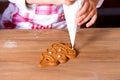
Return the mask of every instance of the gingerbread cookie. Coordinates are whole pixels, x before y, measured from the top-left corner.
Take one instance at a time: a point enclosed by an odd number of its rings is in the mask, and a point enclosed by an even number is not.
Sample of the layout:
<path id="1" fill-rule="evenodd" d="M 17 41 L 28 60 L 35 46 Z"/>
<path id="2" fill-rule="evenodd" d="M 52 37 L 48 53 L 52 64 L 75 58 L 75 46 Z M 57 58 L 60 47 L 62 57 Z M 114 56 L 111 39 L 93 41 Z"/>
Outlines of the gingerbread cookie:
<path id="1" fill-rule="evenodd" d="M 39 67 L 54 66 L 55 66 L 59 64 L 59 62 L 52 56 L 45 53 L 42 53 L 40 56 L 40 60 Z"/>
<path id="2" fill-rule="evenodd" d="M 63 63 L 67 62 L 68 59 L 62 50 L 61 52 L 61 49 L 56 47 L 55 48 L 51 46 L 51 47 L 47 49 L 48 54 L 52 56 L 61 63 Z"/>
<path id="3" fill-rule="evenodd" d="M 52 48 L 61 49 L 61 53 L 65 54 L 67 58 L 68 57 L 70 59 L 77 57 L 76 56 L 76 51 L 71 48 L 73 47 L 69 44 L 65 44 L 55 43 L 52 45 L 54 47 Z"/>
<path id="4" fill-rule="evenodd" d="M 55 66 L 59 64 L 60 63 L 64 63 L 68 61 L 68 60 L 76 57 L 76 51 L 72 49 L 71 45 L 69 44 L 53 43 L 55 44 L 53 44 L 48 48 L 47 48 L 45 52 L 40 54 L 40 61 L 39 65 L 40 67 Z"/>

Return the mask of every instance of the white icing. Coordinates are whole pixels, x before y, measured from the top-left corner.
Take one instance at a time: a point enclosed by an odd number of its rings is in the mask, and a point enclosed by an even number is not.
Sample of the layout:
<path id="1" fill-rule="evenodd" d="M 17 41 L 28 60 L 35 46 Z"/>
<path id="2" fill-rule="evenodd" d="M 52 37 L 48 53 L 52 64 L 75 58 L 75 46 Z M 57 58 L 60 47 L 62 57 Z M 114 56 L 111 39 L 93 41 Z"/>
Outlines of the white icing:
<path id="1" fill-rule="evenodd" d="M 76 16 L 77 12 L 81 7 L 83 3 L 84 0 L 75 0 L 77 1 L 73 4 L 68 6 L 63 4 L 63 7 L 65 15 L 67 26 L 70 38 L 72 46 L 73 48 L 74 46 L 75 39 L 77 27 L 76 20 Z"/>

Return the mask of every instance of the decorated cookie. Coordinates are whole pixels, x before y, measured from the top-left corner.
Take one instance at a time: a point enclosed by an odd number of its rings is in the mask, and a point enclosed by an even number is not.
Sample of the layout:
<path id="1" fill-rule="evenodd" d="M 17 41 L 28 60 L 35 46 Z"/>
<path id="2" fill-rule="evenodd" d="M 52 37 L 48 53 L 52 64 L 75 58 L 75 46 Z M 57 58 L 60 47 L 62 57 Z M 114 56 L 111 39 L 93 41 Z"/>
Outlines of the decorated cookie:
<path id="1" fill-rule="evenodd" d="M 57 43 L 53 43 L 51 46 L 46 49 L 46 51 L 40 54 L 40 61 L 39 65 L 40 67 L 55 66 L 61 63 L 64 63 L 68 61 L 68 60 L 76 57 L 76 51 L 73 49 L 72 48 L 70 44 L 65 44 Z"/>
<path id="2" fill-rule="evenodd" d="M 39 67 L 44 67 L 51 66 L 55 66 L 59 64 L 58 60 L 57 60 L 52 56 L 45 53 L 41 53 L 43 54 L 40 54 L 40 60 Z"/>
<path id="3" fill-rule="evenodd" d="M 48 54 L 52 56 L 61 63 L 63 63 L 67 62 L 68 59 L 62 50 L 63 49 L 61 49 L 57 47 L 55 48 L 51 46 L 51 47 L 47 49 Z"/>
<path id="4" fill-rule="evenodd" d="M 54 47 L 52 48 L 61 49 L 61 52 L 65 54 L 69 59 L 75 58 L 76 56 L 76 51 L 72 49 L 71 45 L 70 44 L 66 44 L 54 43 L 52 46 Z"/>

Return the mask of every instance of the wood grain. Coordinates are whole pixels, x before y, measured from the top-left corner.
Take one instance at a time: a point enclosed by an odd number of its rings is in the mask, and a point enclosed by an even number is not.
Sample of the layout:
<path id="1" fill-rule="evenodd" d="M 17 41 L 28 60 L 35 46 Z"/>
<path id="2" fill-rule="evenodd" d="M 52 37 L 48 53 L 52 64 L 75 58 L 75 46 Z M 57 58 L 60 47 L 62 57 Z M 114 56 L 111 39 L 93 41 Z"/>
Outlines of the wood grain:
<path id="1" fill-rule="evenodd" d="M 79 55 L 74 59 L 70 60 L 66 63 L 65 64 L 61 64 L 55 67 L 40 68 L 38 67 L 39 59 L 39 54 L 44 51 L 49 46 L 53 43 L 55 42 L 68 43 L 70 42 L 68 32 L 65 30 L 0 30 L 0 79 L 3 80 L 120 80 L 120 28 L 95 28 L 91 28 L 87 29 L 79 29 L 76 36 L 75 47 L 79 53 Z M 10 45 L 14 45 L 12 47 L 8 46 Z"/>

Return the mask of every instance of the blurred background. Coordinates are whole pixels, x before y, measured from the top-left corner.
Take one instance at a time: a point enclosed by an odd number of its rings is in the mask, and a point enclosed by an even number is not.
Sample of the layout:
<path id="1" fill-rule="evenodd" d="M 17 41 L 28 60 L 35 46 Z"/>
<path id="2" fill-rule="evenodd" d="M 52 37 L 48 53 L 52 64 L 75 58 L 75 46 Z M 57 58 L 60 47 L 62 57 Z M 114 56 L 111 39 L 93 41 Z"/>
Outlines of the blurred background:
<path id="1" fill-rule="evenodd" d="M 97 27 L 120 27 L 120 0 L 104 0 L 104 2 L 102 6 L 100 6 L 102 7 L 98 9 L 98 18 L 96 24 Z"/>
<path id="2" fill-rule="evenodd" d="M 120 0 L 105 0 L 103 4 L 98 10 L 98 18 L 96 22 L 91 28 L 95 27 L 96 28 L 105 28 L 103 27 L 108 28 L 115 27 L 116 28 L 120 27 Z M 8 5 L 9 1 L 8 3 L 8 0 L 0 0 L 0 18 L 1 16 L 1 15 L 5 9 Z"/>

